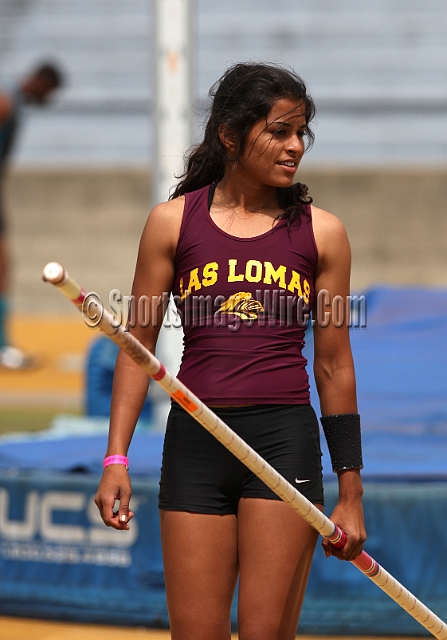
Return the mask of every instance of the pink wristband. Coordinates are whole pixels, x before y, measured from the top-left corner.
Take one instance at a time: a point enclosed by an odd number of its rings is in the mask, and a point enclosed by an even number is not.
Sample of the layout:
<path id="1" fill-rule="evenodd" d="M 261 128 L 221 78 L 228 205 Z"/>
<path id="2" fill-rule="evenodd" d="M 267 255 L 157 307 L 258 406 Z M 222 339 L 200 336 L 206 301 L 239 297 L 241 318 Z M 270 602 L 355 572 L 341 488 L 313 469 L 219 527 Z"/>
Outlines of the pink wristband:
<path id="1" fill-rule="evenodd" d="M 104 470 L 107 466 L 114 464 L 121 464 L 125 465 L 126 469 L 128 469 L 128 459 L 126 456 L 118 455 L 113 455 L 111 456 L 105 457 L 103 462 L 103 466 Z"/>

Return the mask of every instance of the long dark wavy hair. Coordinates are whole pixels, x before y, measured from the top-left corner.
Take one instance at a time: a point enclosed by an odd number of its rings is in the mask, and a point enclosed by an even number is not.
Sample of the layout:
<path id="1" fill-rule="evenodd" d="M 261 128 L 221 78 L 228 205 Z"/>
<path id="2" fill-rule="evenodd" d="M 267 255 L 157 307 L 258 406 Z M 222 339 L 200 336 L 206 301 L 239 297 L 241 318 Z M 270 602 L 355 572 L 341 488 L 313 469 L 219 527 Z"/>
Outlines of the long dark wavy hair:
<path id="1" fill-rule="evenodd" d="M 243 153 L 248 135 L 253 125 L 262 118 L 266 118 L 277 100 L 287 98 L 302 102 L 305 107 L 307 149 L 313 144 L 314 136 L 310 124 L 315 114 L 315 105 L 303 81 L 295 72 L 273 64 L 257 63 L 239 63 L 230 67 L 224 74 L 210 89 L 209 95 L 212 100 L 211 112 L 207 122 L 203 141 L 192 149 L 185 160 L 185 170 L 170 198 L 174 198 L 184 194 L 218 182 L 223 178 L 227 161 L 227 152 L 219 136 L 219 127 L 224 126 L 235 138 L 237 142 L 236 156 L 231 159 L 237 161 Z M 284 212 L 278 217 L 287 219 L 289 227 L 299 217 L 303 204 L 308 204 L 312 202 L 307 186 L 299 182 L 287 188 L 277 188 L 278 203 Z"/>

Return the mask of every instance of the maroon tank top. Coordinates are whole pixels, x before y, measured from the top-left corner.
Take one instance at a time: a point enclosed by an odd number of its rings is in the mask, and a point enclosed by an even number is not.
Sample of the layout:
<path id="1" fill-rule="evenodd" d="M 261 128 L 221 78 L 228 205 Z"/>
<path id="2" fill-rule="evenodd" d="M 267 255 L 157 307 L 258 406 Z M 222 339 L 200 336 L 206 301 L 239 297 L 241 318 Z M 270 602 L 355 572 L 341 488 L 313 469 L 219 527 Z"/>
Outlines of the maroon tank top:
<path id="1" fill-rule="evenodd" d="M 312 228 L 310 206 L 306 205 L 302 214 L 289 231 L 286 221 L 281 220 L 269 231 L 256 237 L 242 238 L 229 235 L 216 225 L 209 214 L 208 197 L 210 186 L 185 195 L 185 205 L 175 261 L 174 299 L 181 317 L 184 331 L 184 350 L 179 375 L 180 380 L 207 404 L 231 405 L 250 404 L 309 404 L 309 386 L 306 368 L 307 361 L 302 354 L 305 328 L 314 299 L 314 281 L 318 255 Z"/>

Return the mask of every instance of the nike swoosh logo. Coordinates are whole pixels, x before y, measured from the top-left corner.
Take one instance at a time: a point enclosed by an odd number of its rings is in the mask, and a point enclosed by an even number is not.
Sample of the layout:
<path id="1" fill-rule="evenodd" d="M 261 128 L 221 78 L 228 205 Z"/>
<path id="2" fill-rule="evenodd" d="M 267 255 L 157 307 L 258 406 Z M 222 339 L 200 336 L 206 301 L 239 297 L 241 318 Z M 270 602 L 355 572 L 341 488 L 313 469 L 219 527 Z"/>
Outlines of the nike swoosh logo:
<path id="1" fill-rule="evenodd" d="M 299 483 L 310 482 L 310 480 L 308 479 L 301 480 L 296 478 L 295 479 L 295 483 Z"/>

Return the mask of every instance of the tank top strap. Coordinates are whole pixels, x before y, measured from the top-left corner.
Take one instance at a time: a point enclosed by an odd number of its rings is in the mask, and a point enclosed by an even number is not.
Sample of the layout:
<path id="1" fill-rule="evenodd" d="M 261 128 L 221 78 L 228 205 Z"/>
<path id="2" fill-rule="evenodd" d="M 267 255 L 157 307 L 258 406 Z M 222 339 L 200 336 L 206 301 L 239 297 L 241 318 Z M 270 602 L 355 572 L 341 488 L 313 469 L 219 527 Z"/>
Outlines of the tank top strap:
<path id="1" fill-rule="evenodd" d="M 313 227 L 313 222 L 311 206 L 310 204 L 304 204 L 302 209 L 303 213 L 301 216 L 301 221 L 305 228 L 307 232 L 307 239 L 309 243 L 309 251 L 313 252 L 313 258 L 316 264 L 318 260 L 318 250 L 315 238 Z"/>
<path id="2" fill-rule="evenodd" d="M 176 253 L 176 262 L 178 262 L 190 248 L 191 244 L 198 240 L 198 236 L 202 235 L 205 231 L 208 197 L 210 186 L 208 185 L 200 189 L 192 192 L 185 193 L 185 201 L 182 219 Z"/>
<path id="3" fill-rule="evenodd" d="M 180 232 L 181 236 L 187 227 L 198 222 L 201 217 L 206 213 L 208 206 L 208 199 L 210 190 L 214 185 L 208 185 L 200 189 L 192 192 L 185 193 L 185 204 L 182 221 Z"/>

